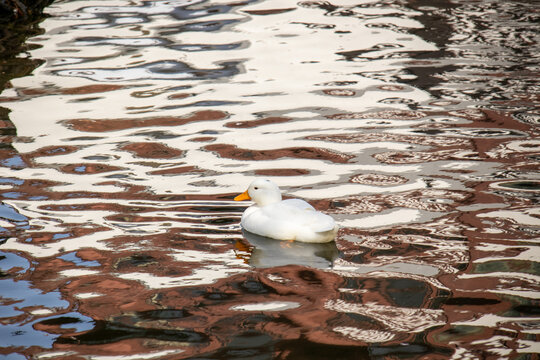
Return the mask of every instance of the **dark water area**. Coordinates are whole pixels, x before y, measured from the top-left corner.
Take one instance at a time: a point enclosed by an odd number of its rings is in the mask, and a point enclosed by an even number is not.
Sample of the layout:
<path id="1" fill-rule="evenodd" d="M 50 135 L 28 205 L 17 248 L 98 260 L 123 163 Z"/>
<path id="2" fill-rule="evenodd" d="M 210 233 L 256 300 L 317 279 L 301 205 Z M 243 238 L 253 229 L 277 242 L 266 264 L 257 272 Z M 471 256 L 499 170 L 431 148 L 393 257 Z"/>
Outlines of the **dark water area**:
<path id="1" fill-rule="evenodd" d="M 538 359 L 540 326 L 540 233 L 539 46 L 538 23 L 540 3 L 536 1 L 244 1 L 59 1 L 46 8 L 47 18 L 26 28 L 10 28 L 2 33 L 0 117 L 0 359 L 107 359 Z M 290 197 L 302 198 L 336 219 L 341 228 L 334 244 L 309 244 L 278 241 L 243 232 L 238 222 L 247 204 L 232 201 L 257 175 L 271 178 Z"/>

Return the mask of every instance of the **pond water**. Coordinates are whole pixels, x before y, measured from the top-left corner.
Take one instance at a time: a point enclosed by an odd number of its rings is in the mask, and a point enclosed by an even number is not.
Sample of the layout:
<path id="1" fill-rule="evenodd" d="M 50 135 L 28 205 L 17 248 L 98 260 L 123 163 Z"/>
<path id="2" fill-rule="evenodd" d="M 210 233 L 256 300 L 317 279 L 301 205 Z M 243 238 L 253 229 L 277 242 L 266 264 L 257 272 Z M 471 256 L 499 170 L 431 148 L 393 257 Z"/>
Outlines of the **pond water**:
<path id="1" fill-rule="evenodd" d="M 0 357 L 11 359 L 488 359 L 538 359 L 540 326 L 540 217 L 538 53 L 538 3 L 528 1 L 464 0 L 211 1 L 61 0 L 48 7 L 41 34 L 28 39 L 28 49 L 12 61 L 40 64 L 30 75 L 13 79 L 0 95 L 2 108 L 0 165 Z M 258 175 L 273 179 L 288 197 L 302 198 L 334 217 L 341 227 L 335 243 L 316 245 L 282 242 L 242 233 L 238 220 L 248 204 L 232 201 Z"/>

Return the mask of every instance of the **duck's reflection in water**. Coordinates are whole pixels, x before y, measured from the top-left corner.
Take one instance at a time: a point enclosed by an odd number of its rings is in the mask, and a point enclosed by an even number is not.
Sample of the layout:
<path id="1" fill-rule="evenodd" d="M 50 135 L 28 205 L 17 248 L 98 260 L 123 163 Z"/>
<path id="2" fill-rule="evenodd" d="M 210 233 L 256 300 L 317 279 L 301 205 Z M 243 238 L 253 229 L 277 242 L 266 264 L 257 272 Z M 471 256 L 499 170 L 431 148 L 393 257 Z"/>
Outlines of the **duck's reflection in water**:
<path id="1" fill-rule="evenodd" d="M 291 241 L 285 241 L 277 240 L 261 236 L 242 230 L 243 235 L 252 248 L 245 249 L 248 254 L 246 257 L 247 262 L 254 267 L 264 268 L 281 266 L 286 265 L 302 265 L 322 269 L 331 268 L 339 252 L 336 246 L 335 242 L 316 244 Z"/>

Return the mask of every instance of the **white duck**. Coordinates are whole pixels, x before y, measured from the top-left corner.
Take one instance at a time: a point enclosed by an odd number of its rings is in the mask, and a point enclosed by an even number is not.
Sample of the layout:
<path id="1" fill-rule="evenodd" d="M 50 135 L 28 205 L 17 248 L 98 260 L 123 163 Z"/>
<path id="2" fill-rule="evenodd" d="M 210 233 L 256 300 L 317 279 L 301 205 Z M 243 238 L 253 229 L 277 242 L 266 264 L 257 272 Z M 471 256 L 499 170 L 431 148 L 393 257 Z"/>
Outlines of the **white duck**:
<path id="1" fill-rule="evenodd" d="M 278 186 L 269 180 L 265 179 L 255 179 L 245 192 L 235 197 L 235 201 L 248 200 L 253 200 L 255 204 L 246 209 L 242 215 L 241 224 L 244 229 L 255 234 L 279 240 L 294 240 L 309 243 L 324 243 L 332 241 L 337 233 L 338 227 L 333 218 L 316 210 L 304 200 L 296 199 L 283 200 Z"/>

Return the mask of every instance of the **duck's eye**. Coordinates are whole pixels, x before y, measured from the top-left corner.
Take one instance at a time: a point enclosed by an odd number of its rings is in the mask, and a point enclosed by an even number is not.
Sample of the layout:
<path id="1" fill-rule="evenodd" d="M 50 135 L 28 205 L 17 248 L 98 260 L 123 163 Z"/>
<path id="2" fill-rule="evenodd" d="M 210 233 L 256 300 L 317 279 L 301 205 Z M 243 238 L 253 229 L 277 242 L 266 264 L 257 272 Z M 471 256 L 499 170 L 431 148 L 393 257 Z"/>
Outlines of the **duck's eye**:
<path id="1" fill-rule="evenodd" d="M 258 190 L 258 187 L 254 187 L 254 190 Z"/>

